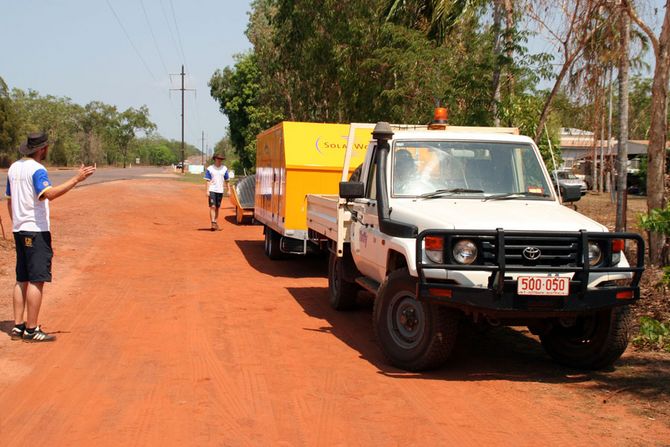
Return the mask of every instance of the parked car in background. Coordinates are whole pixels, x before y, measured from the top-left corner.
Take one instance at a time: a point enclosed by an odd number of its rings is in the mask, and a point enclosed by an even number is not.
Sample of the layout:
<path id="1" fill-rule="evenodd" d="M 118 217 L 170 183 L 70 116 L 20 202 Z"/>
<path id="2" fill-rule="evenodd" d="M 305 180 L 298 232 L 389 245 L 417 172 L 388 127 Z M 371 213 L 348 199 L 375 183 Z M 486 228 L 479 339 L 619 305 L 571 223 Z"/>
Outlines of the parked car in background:
<path id="1" fill-rule="evenodd" d="M 585 195 L 588 189 L 586 182 L 578 177 L 570 171 L 552 171 L 551 179 L 555 189 L 558 189 L 558 185 L 564 186 L 567 185 L 579 185 L 582 196 Z"/>

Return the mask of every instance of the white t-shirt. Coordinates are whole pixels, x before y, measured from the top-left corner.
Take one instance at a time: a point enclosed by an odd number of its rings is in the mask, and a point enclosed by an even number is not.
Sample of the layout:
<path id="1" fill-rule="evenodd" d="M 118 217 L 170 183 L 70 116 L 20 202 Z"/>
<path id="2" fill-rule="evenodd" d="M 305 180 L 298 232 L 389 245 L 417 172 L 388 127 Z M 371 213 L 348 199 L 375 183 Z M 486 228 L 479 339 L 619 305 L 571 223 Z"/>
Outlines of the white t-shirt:
<path id="1" fill-rule="evenodd" d="M 25 231 L 36 232 L 45 232 L 50 231 L 50 224 L 48 199 L 40 200 L 41 195 L 52 186 L 46 170 L 43 165 L 31 158 L 24 158 L 12 164 L 7 173 L 6 197 L 11 198 L 13 227 L 13 232 Z"/>
<path id="2" fill-rule="evenodd" d="M 204 178 L 210 182 L 208 192 L 223 193 L 225 187 L 225 183 L 229 178 L 228 170 L 226 166 L 222 165 L 219 168 L 214 165 L 210 165 L 206 170 Z"/>

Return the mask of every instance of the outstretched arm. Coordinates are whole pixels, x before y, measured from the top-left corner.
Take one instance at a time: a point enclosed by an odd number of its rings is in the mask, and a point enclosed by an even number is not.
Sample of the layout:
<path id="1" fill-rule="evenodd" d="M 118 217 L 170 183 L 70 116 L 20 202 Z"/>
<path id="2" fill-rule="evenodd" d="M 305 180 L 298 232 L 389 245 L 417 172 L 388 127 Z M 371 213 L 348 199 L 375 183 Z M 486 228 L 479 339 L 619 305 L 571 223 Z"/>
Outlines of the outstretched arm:
<path id="1" fill-rule="evenodd" d="M 77 174 L 69 180 L 57 186 L 45 189 L 39 197 L 40 200 L 47 199 L 51 201 L 63 195 L 69 191 L 75 186 L 86 179 L 96 171 L 96 166 L 85 166 L 82 164 Z"/>

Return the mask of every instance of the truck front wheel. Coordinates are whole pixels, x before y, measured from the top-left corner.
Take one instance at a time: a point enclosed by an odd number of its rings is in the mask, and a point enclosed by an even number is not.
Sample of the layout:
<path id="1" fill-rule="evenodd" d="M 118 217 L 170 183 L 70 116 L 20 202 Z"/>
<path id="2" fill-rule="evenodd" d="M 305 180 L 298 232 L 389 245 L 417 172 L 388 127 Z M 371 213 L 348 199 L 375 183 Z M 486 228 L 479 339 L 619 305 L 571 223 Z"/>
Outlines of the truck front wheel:
<path id="1" fill-rule="evenodd" d="M 555 361 L 568 366 L 583 369 L 601 369 L 611 366 L 624 352 L 628 344 L 630 323 L 631 319 L 628 307 L 624 306 L 601 311 L 591 316 L 578 318 L 574 325 L 567 327 L 556 325 L 548 332 L 540 337 L 545 350 Z"/>
<path id="2" fill-rule="evenodd" d="M 329 260 L 329 273 L 328 277 L 329 295 L 329 302 L 331 307 L 336 310 L 349 310 L 355 308 L 358 289 L 357 283 L 350 282 L 345 279 L 344 264 L 344 259 L 331 252 Z"/>
<path id="3" fill-rule="evenodd" d="M 383 353 L 390 363 L 397 367 L 410 371 L 419 371 L 438 367 L 445 363 L 451 353 L 457 337 L 460 315 L 458 311 L 434 304 L 418 301 L 416 295 L 416 279 L 411 276 L 406 268 L 390 273 L 383 283 L 375 300 L 373 312 L 374 330 Z"/>

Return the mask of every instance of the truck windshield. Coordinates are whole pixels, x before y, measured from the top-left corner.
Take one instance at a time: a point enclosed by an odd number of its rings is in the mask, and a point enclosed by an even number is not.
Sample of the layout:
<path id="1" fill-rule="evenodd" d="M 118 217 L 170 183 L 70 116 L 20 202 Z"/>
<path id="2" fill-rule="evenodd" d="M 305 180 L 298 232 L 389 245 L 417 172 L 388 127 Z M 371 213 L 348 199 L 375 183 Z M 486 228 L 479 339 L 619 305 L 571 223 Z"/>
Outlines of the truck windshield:
<path id="1" fill-rule="evenodd" d="M 539 160 L 530 144 L 518 143 L 446 141 L 395 141 L 392 153 L 392 194 L 396 197 L 435 197 L 441 195 L 457 195 L 461 197 L 485 197 L 504 194 L 512 198 L 543 200 L 551 200 L 551 190 L 548 185 Z"/>

